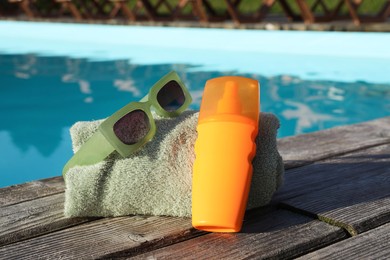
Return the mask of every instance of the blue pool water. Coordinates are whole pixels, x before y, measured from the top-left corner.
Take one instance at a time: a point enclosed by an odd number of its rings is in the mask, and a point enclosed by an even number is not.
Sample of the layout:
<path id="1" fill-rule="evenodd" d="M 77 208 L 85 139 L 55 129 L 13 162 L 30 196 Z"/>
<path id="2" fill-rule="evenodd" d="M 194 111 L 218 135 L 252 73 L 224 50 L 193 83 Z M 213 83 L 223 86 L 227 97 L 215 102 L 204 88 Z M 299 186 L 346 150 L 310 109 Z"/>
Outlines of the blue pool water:
<path id="1" fill-rule="evenodd" d="M 240 75 L 257 79 L 261 85 L 261 111 L 276 113 L 281 122 L 279 137 L 285 137 L 368 120 L 390 115 L 390 35 L 381 33 L 293 32 L 173 28 L 10 22 L 2 21 L 0 25 L 0 187 L 48 177 L 60 175 L 63 165 L 72 155 L 69 128 L 75 121 L 100 119 L 108 116 L 126 104 L 145 95 L 151 85 L 170 70 L 176 70 L 189 88 L 194 99 L 191 109 L 198 109 L 204 85 L 207 79 L 224 75 Z"/>

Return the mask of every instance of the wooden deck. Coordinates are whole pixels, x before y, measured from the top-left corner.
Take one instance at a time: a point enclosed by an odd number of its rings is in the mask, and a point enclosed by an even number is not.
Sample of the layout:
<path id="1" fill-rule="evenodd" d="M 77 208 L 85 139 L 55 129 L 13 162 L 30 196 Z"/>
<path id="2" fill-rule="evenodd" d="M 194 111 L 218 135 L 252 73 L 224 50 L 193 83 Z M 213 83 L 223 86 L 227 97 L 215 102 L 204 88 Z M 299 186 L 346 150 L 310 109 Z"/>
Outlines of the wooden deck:
<path id="1" fill-rule="evenodd" d="M 67 219 L 63 217 L 64 185 L 62 177 L 52 178 L 0 189 L 0 259 L 58 259 L 125 258 L 154 259 L 167 258 L 178 259 L 296 258 L 311 259 L 325 258 L 338 259 L 385 259 L 390 257 L 390 117 L 373 121 L 279 140 L 279 149 L 284 159 L 286 168 L 285 183 L 282 189 L 277 193 L 269 206 L 247 212 L 242 232 L 235 234 L 226 234 L 208 233 L 195 230 L 191 227 L 190 219 L 184 218 L 148 216 L 134 216 L 115 218 L 81 218 Z"/>

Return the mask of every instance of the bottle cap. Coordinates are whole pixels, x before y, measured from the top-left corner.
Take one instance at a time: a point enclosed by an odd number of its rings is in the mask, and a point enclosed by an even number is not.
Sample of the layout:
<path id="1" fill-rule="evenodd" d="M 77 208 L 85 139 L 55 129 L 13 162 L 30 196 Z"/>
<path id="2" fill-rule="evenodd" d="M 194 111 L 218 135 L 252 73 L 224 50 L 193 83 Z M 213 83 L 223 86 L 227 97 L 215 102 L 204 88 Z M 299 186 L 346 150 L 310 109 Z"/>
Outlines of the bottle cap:
<path id="1" fill-rule="evenodd" d="M 240 118 L 256 126 L 258 125 L 260 96 L 259 98 L 259 84 L 256 80 L 243 77 L 233 76 L 226 76 L 208 80 L 206 83 L 202 99 L 201 106 L 202 108 L 199 115 L 199 124 L 208 121 L 221 120 L 225 121 L 236 120 Z"/>

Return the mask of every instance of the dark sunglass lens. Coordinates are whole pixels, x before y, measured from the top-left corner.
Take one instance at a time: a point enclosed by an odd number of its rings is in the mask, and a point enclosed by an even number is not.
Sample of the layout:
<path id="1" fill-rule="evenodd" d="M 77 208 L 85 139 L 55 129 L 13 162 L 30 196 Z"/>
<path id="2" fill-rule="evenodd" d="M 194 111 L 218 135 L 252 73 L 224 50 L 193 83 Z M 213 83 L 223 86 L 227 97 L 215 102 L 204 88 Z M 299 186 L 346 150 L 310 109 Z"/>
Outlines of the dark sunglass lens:
<path id="1" fill-rule="evenodd" d="M 143 139 L 148 133 L 150 130 L 150 123 L 147 115 L 144 111 L 140 110 L 134 110 L 124 116 L 115 123 L 113 129 L 115 134 L 124 144 L 131 145 L 136 143 Z"/>
<path id="2" fill-rule="evenodd" d="M 157 95 L 157 100 L 162 108 L 167 111 L 174 111 L 179 109 L 185 102 L 185 96 L 183 91 L 181 87 L 177 82 L 172 80 L 167 83 L 163 88 L 161 88 Z"/>

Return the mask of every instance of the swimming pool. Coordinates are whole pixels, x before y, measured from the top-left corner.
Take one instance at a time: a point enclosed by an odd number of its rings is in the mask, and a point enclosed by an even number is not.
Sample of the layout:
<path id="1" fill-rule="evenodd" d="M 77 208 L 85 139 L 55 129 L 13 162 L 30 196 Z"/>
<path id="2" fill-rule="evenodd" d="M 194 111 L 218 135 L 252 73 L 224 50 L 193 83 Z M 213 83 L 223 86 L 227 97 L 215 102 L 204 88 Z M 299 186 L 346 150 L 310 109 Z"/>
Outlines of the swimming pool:
<path id="1" fill-rule="evenodd" d="M 304 32 L 171 28 L 70 24 L 14 22 L 2 21 L 0 25 L 0 140 L 1 147 L 0 166 L 0 187 L 48 177 L 60 175 L 63 165 L 72 155 L 69 128 L 75 121 L 99 119 L 106 117 L 131 101 L 139 100 L 156 80 L 171 70 L 176 70 L 190 89 L 194 99 L 191 109 L 198 109 L 205 81 L 210 78 L 231 74 L 251 77 L 259 80 L 261 84 L 261 111 L 276 113 L 281 122 L 279 138 L 368 120 L 390 115 L 390 54 L 388 50 L 390 35 L 383 33 Z"/>

